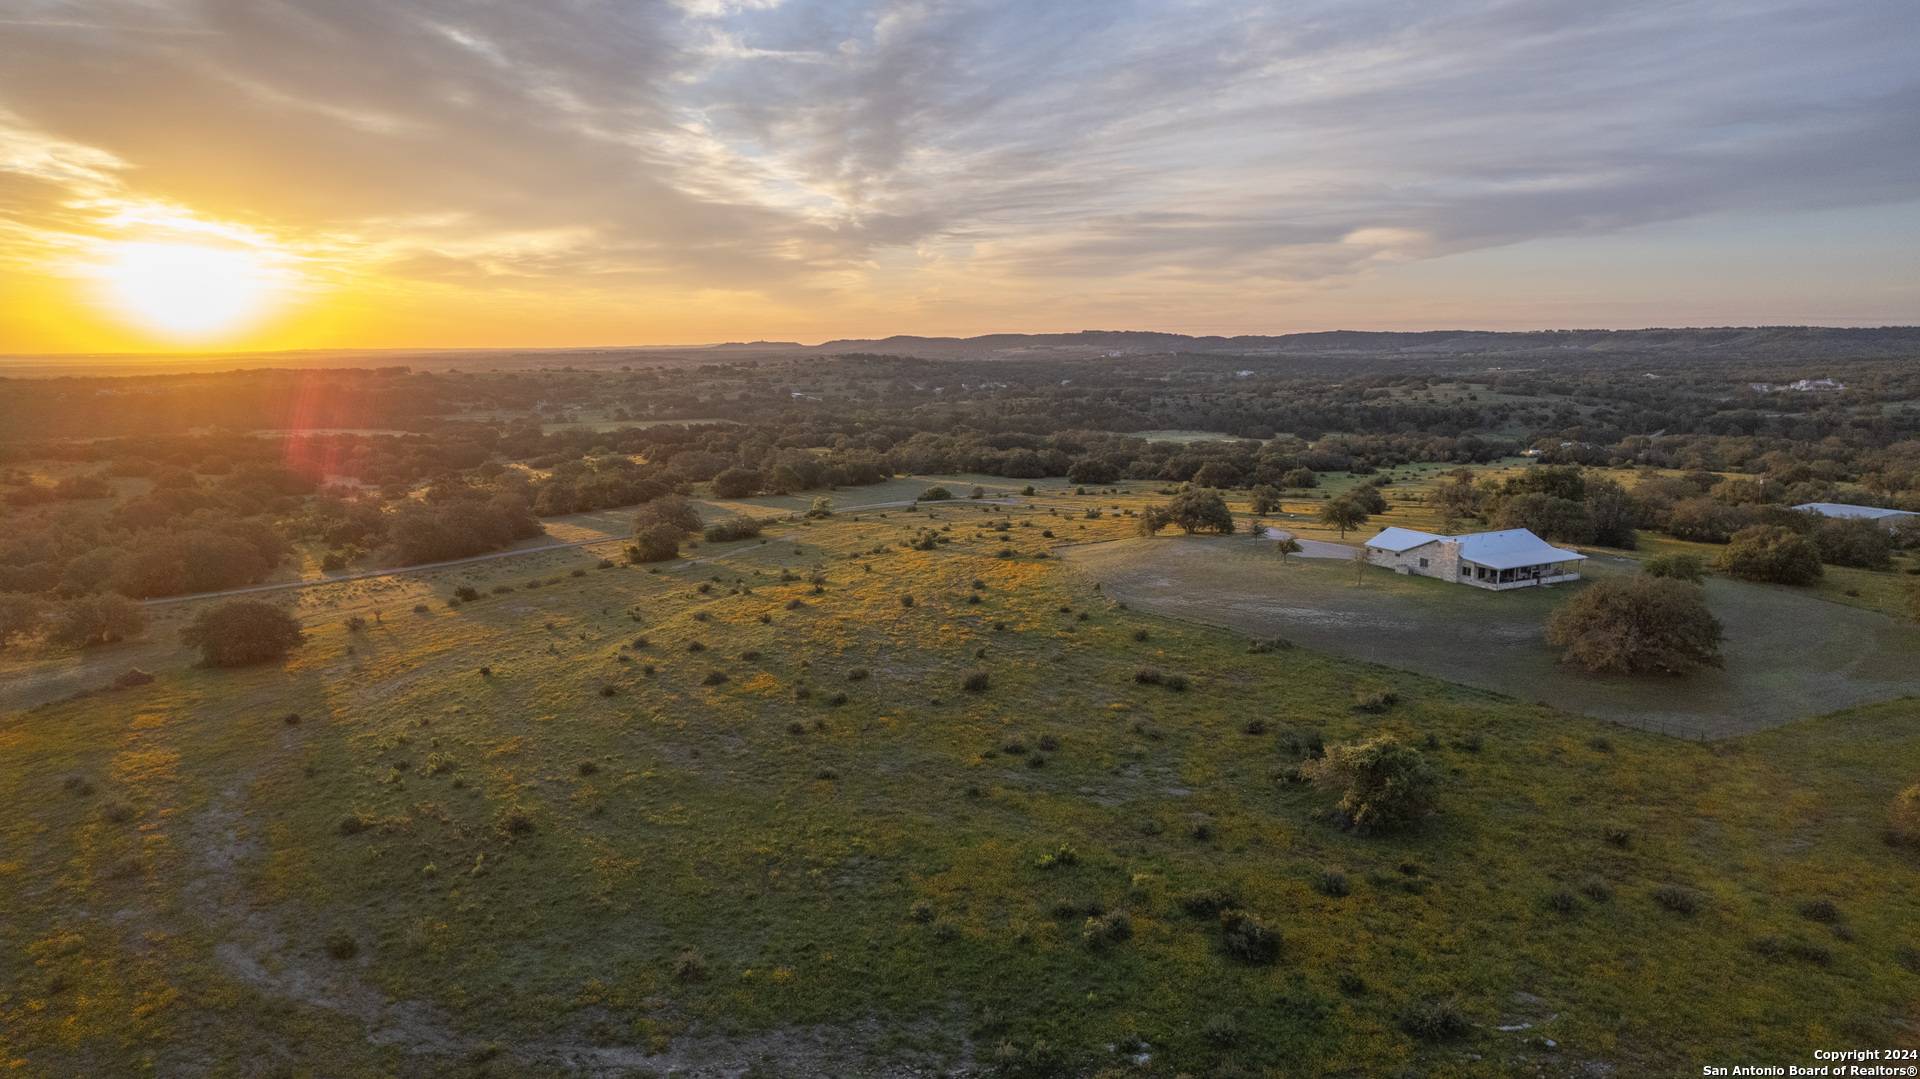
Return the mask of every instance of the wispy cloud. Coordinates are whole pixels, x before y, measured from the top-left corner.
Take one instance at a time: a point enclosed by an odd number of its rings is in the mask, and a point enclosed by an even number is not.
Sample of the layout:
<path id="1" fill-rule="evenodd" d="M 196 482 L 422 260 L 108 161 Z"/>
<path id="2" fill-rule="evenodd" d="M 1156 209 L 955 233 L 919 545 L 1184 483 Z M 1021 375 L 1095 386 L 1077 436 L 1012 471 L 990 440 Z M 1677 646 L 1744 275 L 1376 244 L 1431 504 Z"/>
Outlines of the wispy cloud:
<path id="1" fill-rule="evenodd" d="M 474 4 L 443 0 L 0 0 L 0 221 L 8 236 L 84 229 L 116 199 L 188 207 L 292 235 L 383 272 L 487 289 L 505 279 L 567 287 L 715 290 L 857 310 L 956 294 L 1013 305 L 1152 286 L 1215 290 L 1206 307 L 1219 311 L 1235 281 L 1266 289 L 1306 287 L 1439 257 L 1732 212 L 1764 215 L 1920 199 L 1920 17 L 1913 5 L 1861 0 L 1489 0 L 1485 2 L 1133 3 L 1116 0 L 676 0 L 672 3 Z"/>

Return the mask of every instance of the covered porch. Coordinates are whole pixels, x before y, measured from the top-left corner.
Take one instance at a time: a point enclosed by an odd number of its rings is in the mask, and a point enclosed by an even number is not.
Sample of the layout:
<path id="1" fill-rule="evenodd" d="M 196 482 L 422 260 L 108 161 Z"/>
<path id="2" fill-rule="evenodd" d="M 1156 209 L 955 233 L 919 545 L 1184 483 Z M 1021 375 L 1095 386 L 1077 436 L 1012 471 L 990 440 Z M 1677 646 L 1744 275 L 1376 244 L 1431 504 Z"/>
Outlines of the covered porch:
<path id="1" fill-rule="evenodd" d="M 1578 580 L 1581 576 L 1571 562 L 1545 563 L 1513 567 L 1497 568 L 1464 561 L 1460 567 L 1461 581 L 1478 587 L 1499 590 L 1554 584 Z"/>

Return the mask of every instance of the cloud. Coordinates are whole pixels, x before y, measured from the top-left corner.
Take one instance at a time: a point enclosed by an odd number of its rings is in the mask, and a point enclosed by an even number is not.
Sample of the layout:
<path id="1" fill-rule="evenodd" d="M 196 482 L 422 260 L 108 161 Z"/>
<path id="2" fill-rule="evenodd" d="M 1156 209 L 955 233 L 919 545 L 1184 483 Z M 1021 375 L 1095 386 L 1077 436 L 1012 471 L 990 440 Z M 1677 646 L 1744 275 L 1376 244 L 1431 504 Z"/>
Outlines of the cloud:
<path id="1" fill-rule="evenodd" d="M 121 201 L 182 207 L 301 240 L 316 256 L 483 290 L 503 282 L 698 290 L 853 304 L 954 288 L 1011 303 L 1163 283 L 1191 289 L 1309 286 L 1403 263 L 1557 237 L 1591 236 L 1710 214 L 1872 206 L 1920 198 L 1920 70 L 1910 62 L 1917 21 L 1911 6 L 1862 0 L 1351 2 L 916 0 L 677 0 L 671 3 L 486 4 L 376 0 L 0 0 L 0 237 L 87 232 Z"/>

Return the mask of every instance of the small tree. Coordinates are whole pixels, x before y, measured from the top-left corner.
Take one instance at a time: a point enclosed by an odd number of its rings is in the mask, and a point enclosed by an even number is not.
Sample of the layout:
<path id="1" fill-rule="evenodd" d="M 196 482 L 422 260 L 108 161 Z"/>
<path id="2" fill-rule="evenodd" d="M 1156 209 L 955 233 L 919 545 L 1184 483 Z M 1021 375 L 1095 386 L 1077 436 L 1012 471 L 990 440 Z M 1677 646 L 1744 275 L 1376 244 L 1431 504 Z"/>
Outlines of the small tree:
<path id="1" fill-rule="evenodd" d="M 1313 470 L 1303 467 L 1289 470 L 1282 478 L 1283 485 L 1288 488 L 1309 489 L 1317 486 L 1317 477 Z"/>
<path id="2" fill-rule="evenodd" d="M 0 649 L 3 649 L 17 639 L 30 637 L 43 630 L 47 604 L 37 596 L 25 593 L 0 593 Z"/>
<path id="3" fill-rule="evenodd" d="M 1175 495 L 1161 510 L 1164 522 L 1178 525 L 1188 534 L 1207 533 L 1227 535 L 1234 531 L 1232 514 L 1222 497 L 1214 491 L 1189 488 Z"/>
<path id="4" fill-rule="evenodd" d="M 954 499 L 951 492 L 947 487 L 935 485 L 926 489 L 918 497 L 918 501 L 945 501 Z"/>
<path id="5" fill-rule="evenodd" d="M 832 516 L 834 512 L 832 500 L 826 496 L 818 496 L 813 499 L 810 507 L 805 516 L 811 518 L 823 518 Z"/>
<path id="6" fill-rule="evenodd" d="M 1277 541 L 1276 548 L 1284 564 L 1290 554 L 1299 553 L 1303 548 L 1300 542 L 1291 535 L 1285 535 Z"/>
<path id="7" fill-rule="evenodd" d="M 1596 581 L 1553 612 L 1546 623 L 1546 641 L 1563 649 L 1563 660 L 1597 673 L 1653 673 L 1682 674 L 1702 666 L 1720 666 L 1719 646 L 1724 634 L 1720 623 L 1706 607 L 1702 590 L 1677 579 L 1644 576 Z"/>
<path id="8" fill-rule="evenodd" d="M 1823 521 L 1814 532 L 1813 539 L 1822 560 L 1828 564 L 1876 569 L 1889 568 L 1894 539 L 1880 521 L 1863 519 L 1830 519 Z"/>
<path id="9" fill-rule="evenodd" d="M 763 476 L 756 470 L 738 467 L 725 469 L 712 479 L 712 490 L 717 497 L 732 499 L 750 496 L 759 490 L 765 482 Z"/>
<path id="10" fill-rule="evenodd" d="M 1705 575 L 1705 562 L 1700 556 L 1683 553 L 1670 553 L 1652 557 L 1642 563 L 1640 573 L 1650 577 L 1674 579 L 1696 584 L 1703 583 Z"/>
<path id="11" fill-rule="evenodd" d="M 1757 525 L 1740 530 L 1732 536 L 1727 547 L 1716 560 L 1716 567 L 1732 576 L 1751 581 L 1801 585 L 1811 583 L 1822 575 L 1820 555 L 1815 545 L 1806 538 L 1786 528 L 1773 525 Z"/>
<path id="12" fill-rule="evenodd" d="M 1266 527 L 1263 521 L 1258 516 L 1249 518 L 1247 531 L 1249 536 L 1256 540 L 1264 538 Z"/>
<path id="13" fill-rule="evenodd" d="M 636 563 L 658 562 L 677 558 L 683 533 L 675 526 L 662 522 L 654 522 L 638 528 L 634 538 L 635 542 L 627 550 L 629 561 Z"/>
<path id="14" fill-rule="evenodd" d="M 182 641 L 200 649 L 204 666 L 235 667 L 279 659 L 305 641 L 298 622 L 287 612 L 272 604 L 251 600 L 233 600 L 201 612 L 182 632 Z"/>
<path id="15" fill-rule="evenodd" d="M 1251 511 L 1256 514 L 1266 514 L 1280 511 L 1282 507 L 1280 490 L 1270 484 L 1258 484 L 1251 489 Z"/>
<path id="16" fill-rule="evenodd" d="M 1349 499 L 1365 513 L 1372 515 L 1385 514 L 1390 508 L 1377 481 L 1354 487 L 1345 497 Z"/>
<path id="17" fill-rule="evenodd" d="M 682 536 L 700 532 L 702 525 L 699 513 L 685 497 L 669 493 L 642 505 L 636 513 L 634 526 L 636 538 L 644 530 L 658 524 L 664 524 L 673 528 Z"/>
<path id="18" fill-rule="evenodd" d="M 1398 741 L 1388 734 L 1362 742 L 1328 747 L 1323 758 L 1303 764 L 1302 771 L 1318 786 L 1341 794 L 1335 810 L 1347 827 L 1363 833 L 1392 830 L 1415 822 L 1434 808 L 1440 777 L 1419 751 Z"/>
<path id="19" fill-rule="evenodd" d="M 77 598 L 61 605 L 52 615 L 50 638 L 57 643 L 82 648 L 121 641 L 139 636 L 146 629 L 147 617 L 140 605 L 125 597 L 115 594 L 97 594 Z"/>
<path id="20" fill-rule="evenodd" d="M 1136 526 L 1139 534 L 1144 537 L 1152 537 L 1171 522 L 1165 508 L 1149 506 L 1141 513 Z"/>
<path id="21" fill-rule="evenodd" d="M 1318 514 L 1318 519 L 1320 523 L 1337 529 L 1342 539 L 1349 529 L 1357 528 L 1366 523 L 1369 515 L 1361 506 L 1342 495 L 1323 504 Z"/>

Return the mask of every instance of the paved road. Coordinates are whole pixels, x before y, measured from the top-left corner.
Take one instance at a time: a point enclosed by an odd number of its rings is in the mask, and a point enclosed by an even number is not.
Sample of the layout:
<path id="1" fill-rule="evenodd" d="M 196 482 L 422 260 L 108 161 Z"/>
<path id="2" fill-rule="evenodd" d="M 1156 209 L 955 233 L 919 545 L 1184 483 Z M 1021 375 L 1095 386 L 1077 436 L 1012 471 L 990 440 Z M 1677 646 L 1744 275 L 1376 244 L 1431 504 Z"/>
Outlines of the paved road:
<path id="1" fill-rule="evenodd" d="M 391 568 L 360 571 L 319 578 L 269 583 L 225 590 L 155 598 L 142 601 L 146 606 L 160 606 L 209 599 L 324 586 L 345 582 L 405 575 L 539 553 L 609 544 L 625 544 L 626 537 L 609 536 L 593 539 L 552 543 L 529 547 L 497 551 L 458 559 Z M 917 500 L 896 500 L 847 507 L 835 511 L 841 514 L 872 510 L 904 507 L 917 504 Z M 1006 498 L 1002 499 L 956 499 L 934 504 L 971 504 L 1019 505 L 1024 499 Z M 675 565 L 693 565 L 707 562 L 708 558 L 683 560 Z M 770 512 L 769 518 L 785 517 L 798 510 Z"/>
<path id="2" fill-rule="evenodd" d="M 1301 546 L 1300 557 L 1341 560 L 1349 560 L 1359 548 L 1346 544 L 1320 540 L 1298 538 L 1292 533 L 1278 528 L 1268 527 L 1263 534 L 1263 538 L 1277 541 L 1283 538 L 1295 537 Z"/>

